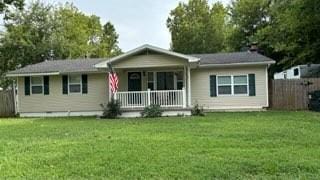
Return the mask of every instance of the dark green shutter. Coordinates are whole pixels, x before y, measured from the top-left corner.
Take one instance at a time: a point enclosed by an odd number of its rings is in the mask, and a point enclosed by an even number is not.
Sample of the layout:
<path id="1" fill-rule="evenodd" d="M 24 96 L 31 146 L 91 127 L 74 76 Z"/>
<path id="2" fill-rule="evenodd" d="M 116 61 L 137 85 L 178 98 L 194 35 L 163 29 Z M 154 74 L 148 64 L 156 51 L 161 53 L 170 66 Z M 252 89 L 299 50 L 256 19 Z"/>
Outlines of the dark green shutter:
<path id="1" fill-rule="evenodd" d="M 68 77 L 69 76 L 65 75 L 63 76 L 62 77 L 62 90 L 63 94 L 68 94 Z"/>
<path id="2" fill-rule="evenodd" d="M 217 96 L 216 87 L 216 75 L 210 75 L 210 96 L 212 97 L 216 97 Z"/>
<path id="3" fill-rule="evenodd" d="M 88 92 L 88 76 L 86 75 L 82 75 L 82 92 L 83 94 L 87 94 Z"/>
<path id="4" fill-rule="evenodd" d="M 25 77 L 24 80 L 24 84 L 25 90 L 24 88 L 25 92 L 25 95 L 28 96 L 30 95 L 30 77 Z"/>
<path id="5" fill-rule="evenodd" d="M 44 85 L 44 95 L 49 95 L 49 76 L 45 76 L 43 77 L 44 83 L 43 81 Z"/>
<path id="6" fill-rule="evenodd" d="M 255 74 L 249 74 L 249 96 L 255 96 L 256 94 L 255 78 Z"/>

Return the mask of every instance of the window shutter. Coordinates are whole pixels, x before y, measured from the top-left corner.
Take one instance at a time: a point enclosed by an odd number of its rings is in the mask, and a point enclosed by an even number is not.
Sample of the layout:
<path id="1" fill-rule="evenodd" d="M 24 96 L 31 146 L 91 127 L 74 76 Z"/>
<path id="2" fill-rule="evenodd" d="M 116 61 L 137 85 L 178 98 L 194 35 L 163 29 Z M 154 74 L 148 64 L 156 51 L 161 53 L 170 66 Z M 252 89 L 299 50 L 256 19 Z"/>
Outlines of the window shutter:
<path id="1" fill-rule="evenodd" d="M 27 96 L 31 95 L 30 94 L 30 77 L 25 77 L 24 80 L 25 94 Z"/>
<path id="2" fill-rule="evenodd" d="M 43 83 L 44 89 L 44 95 L 49 95 L 49 76 L 44 76 L 43 79 L 44 80 L 43 82 L 44 84 Z"/>
<path id="3" fill-rule="evenodd" d="M 87 94 L 88 92 L 88 76 L 84 74 L 83 76 L 82 74 L 82 94 Z"/>
<path id="4" fill-rule="evenodd" d="M 255 74 L 249 74 L 249 96 L 255 96 L 256 94 L 255 78 Z"/>
<path id="5" fill-rule="evenodd" d="M 216 75 L 211 75 L 210 78 L 210 96 L 212 97 L 216 97 L 217 96 L 216 87 Z"/>
<path id="6" fill-rule="evenodd" d="M 63 76 L 62 77 L 62 88 L 63 94 L 68 94 L 68 77 L 69 76 L 65 75 Z"/>

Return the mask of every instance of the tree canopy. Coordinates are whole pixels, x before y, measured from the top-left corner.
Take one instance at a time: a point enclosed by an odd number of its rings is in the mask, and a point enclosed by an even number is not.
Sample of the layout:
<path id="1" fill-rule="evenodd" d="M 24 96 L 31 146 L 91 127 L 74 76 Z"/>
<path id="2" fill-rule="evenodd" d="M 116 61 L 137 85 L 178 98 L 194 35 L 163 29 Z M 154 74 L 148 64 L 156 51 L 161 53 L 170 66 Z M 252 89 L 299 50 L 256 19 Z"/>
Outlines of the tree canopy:
<path id="1" fill-rule="evenodd" d="M 24 0 L 1 0 L 0 3 L 0 14 L 4 14 L 4 19 L 6 19 L 10 18 L 11 13 L 10 13 L 12 9 L 15 9 L 22 10 L 24 6 Z"/>
<path id="2" fill-rule="evenodd" d="M 172 50 L 184 53 L 212 53 L 220 51 L 246 51 L 251 43 L 257 43 L 261 53 L 262 53 L 276 60 L 277 64 L 272 69 L 272 71 L 279 71 L 290 66 L 309 63 L 320 63 L 320 5 L 317 1 L 311 0 L 234 0 L 225 8 L 222 4 L 216 3 L 210 6 L 207 0 L 189 0 L 189 3 L 180 3 L 176 8 L 172 10 L 168 19 L 167 23 L 172 39 L 171 46 Z"/>
<path id="3" fill-rule="evenodd" d="M 217 3 L 210 7 L 207 0 L 191 0 L 187 3 L 179 3 L 178 7 L 171 11 L 170 15 L 167 21 L 167 26 L 170 30 L 172 39 L 171 46 L 171 50 L 178 52 L 191 54 L 192 53 L 210 53 L 222 51 L 224 47 L 224 39 L 225 18 L 226 10 L 221 3 Z"/>
<path id="4" fill-rule="evenodd" d="M 56 59 L 103 57 L 110 57 L 121 53 L 118 43 L 118 35 L 114 27 L 111 22 L 107 22 L 104 26 L 101 23 L 100 18 L 94 15 L 87 15 L 78 10 L 74 5 L 68 3 L 61 5 L 54 5 L 42 3 L 36 0 L 23 10 L 18 9 L 10 13 L 10 18 L 5 20 L 5 30 L 0 37 L 0 74 L 2 81 L 0 79 L 0 85 L 7 81 L 3 81 L 5 72 L 31 64 L 37 63 L 45 60 Z"/>

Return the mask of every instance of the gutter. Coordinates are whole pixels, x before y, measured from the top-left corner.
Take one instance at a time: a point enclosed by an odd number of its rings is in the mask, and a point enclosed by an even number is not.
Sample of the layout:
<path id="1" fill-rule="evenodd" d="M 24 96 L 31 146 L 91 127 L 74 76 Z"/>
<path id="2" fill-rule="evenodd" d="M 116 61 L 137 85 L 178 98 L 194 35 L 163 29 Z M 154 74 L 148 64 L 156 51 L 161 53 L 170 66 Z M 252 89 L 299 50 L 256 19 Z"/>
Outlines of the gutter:
<path id="1" fill-rule="evenodd" d="M 57 72 L 52 72 L 50 73 L 27 73 L 11 74 L 6 74 L 6 77 L 19 77 L 34 76 L 45 76 L 58 75 L 61 73 Z"/>
<path id="2" fill-rule="evenodd" d="M 240 66 L 244 65 L 242 66 L 249 65 L 266 65 L 275 64 L 275 61 L 270 61 L 266 62 L 260 62 L 244 63 L 238 63 L 222 64 L 205 64 L 201 65 L 201 63 L 198 67 L 202 68 L 209 67 L 207 68 L 212 67 L 217 67 L 232 66 Z"/>

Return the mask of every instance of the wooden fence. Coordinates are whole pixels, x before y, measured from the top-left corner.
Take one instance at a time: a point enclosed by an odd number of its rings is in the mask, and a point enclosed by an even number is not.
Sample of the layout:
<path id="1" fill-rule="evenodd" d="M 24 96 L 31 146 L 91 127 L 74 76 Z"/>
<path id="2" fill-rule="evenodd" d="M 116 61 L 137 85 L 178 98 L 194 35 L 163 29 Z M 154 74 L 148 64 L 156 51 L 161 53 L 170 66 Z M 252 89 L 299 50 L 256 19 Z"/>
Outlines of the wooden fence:
<path id="1" fill-rule="evenodd" d="M 12 90 L 8 90 L 10 91 L 0 91 L 0 117 L 5 117 L 14 116 L 15 114 L 15 109 L 14 94 Z"/>
<path id="2" fill-rule="evenodd" d="M 280 110 L 307 110 L 308 108 L 308 104 L 309 100 L 308 93 L 316 90 L 320 90 L 320 78 L 307 78 L 309 79 L 289 80 L 271 80 L 269 84 L 269 92 L 270 108 Z"/>

